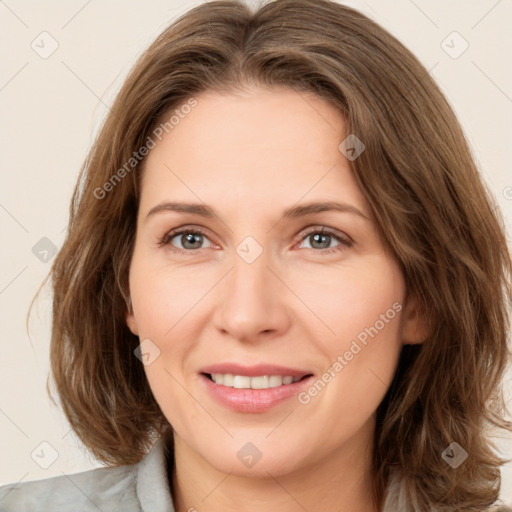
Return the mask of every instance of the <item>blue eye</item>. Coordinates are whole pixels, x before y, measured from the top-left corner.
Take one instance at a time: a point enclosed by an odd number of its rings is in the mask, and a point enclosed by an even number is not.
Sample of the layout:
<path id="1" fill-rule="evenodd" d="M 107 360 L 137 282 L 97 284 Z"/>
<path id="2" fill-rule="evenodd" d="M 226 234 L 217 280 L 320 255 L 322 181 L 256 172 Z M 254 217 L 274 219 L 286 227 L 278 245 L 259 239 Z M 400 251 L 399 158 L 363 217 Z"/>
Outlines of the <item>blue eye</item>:
<path id="1" fill-rule="evenodd" d="M 351 241 L 343 238 L 329 230 L 321 229 L 323 230 L 317 230 L 311 231 L 302 237 L 302 240 L 310 240 L 310 249 L 318 249 L 321 251 L 327 251 L 332 252 L 331 249 L 339 250 L 352 245 Z M 332 248 L 330 245 L 332 241 L 337 241 L 338 245 Z M 311 244 L 318 244 L 322 247 L 312 247 Z"/>
<path id="2" fill-rule="evenodd" d="M 200 246 L 204 239 L 209 240 L 202 231 L 195 229 L 181 229 L 183 230 L 167 233 L 159 243 L 159 245 L 171 245 L 178 250 L 185 251 L 189 251 L 202 248 Z M 177 247 L 173 242 L 175 238 L 181 245 L 181 247 Z"/>
<path id="3" fill-rule="evenodd" d="M 209 240 L 206 233 L 196 228 L 180 228 L 167 233 L 159 242 L 159 246 L 168 246 L 173 250 L 180 252 L 193 252 L 201 249 L 210 247 L 213 245 Z M 323 254 L 341 250 L 352 246 L 352 242 L 348 237 L 344 238 L 328 228 L 323 228 L 319 229 L 317 227 L 304 234 L 303 232 L 297 239 L 298 243 L 306 240 L 310 240 L 310 247 L 305 247 Z M 206 247 L 202 246 L 205 240 L 211 244 Z M 333 247 L 331 244 L 334 241 L 339 243 Z M 315 247 L 311 244 L 317 244 L 321 247 Z M 173 242 L 176 241 L 179 245 Z"/>

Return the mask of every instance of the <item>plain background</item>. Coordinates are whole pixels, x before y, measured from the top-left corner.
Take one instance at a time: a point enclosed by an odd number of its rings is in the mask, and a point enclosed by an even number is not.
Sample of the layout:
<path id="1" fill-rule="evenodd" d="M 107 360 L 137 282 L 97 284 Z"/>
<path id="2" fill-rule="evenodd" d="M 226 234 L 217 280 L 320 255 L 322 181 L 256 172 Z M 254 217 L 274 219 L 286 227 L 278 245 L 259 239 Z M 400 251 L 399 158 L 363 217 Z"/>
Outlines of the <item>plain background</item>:
<path id="1" fill-rule="evenodd" d="M 171 21 L 201 1 L 135 0 L 131 2 L 90 0 L 57 1 L 7 0 L 0 2 L 0 31 L 3 35 L 0 78 L 1 135 L 0 214 L 1 237 L 0 268 L 0 318 L 2 329 L 2 356 L 0 360 L 0 461 L 0 484 L 39 479 L 98 467 L 71 431 L 65 417 L 49 400 L 45 389 L 48 372 L 51 298 L 46 290 L 36 304 L 30 325 L 30 340 L 25 328 L 28 304 L 50 268 L 53 247 L 58 250 L 63 241 L 72 191 L 81 165 L 117 91 L 137 57 Z M 511 129 L 512 125 L 512 73 L 510 69 L 512 6 L 511 0 L 369 0 L 341 2 L 361 10 L 389 30 L 418 57 L 440 85 L 455 110 L 472 146 L 476 161 L 505 214 L 509 234 L 512 217 Z M 512 502 L 512 463 L 503 468 L 502 498 Z M 503 455 L 512 457 L 512 436 L 502 437 L 499 443 Z M 511 379 L 509 374 L 507 400 L 512 400 Z M 57 44 L 57 48 L 50 57 L 46 54 Z"/>

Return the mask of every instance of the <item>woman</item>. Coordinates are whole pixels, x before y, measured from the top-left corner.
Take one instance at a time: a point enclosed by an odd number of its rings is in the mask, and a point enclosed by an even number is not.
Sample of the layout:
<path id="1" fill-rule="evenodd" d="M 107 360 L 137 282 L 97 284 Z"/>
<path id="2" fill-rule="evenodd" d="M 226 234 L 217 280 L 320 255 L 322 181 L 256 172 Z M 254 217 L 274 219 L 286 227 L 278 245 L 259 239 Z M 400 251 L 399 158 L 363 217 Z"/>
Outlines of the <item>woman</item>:
<path id="1" fill-rule="evenodd" d="M 418 60 L 385 30 L 355 10 L 327 0 L 275 0 L 253 11 L 239 1 L 213 1 L 192 9 L 161 34 L 138 61 L 119 94 L 86 161 L 73 198 L 68 236 L 50 271 L 54 291 L 51 370 L 64 411 L 78 437 L 106 468 L 2 488 L 1 510 L 130 510 L 158 511 L 281 510 L 420 511 L 511 510 L 498 504 L 501 462 L 489 438 L 489 426 L 509 429 L 500 385 L 509 356 L 507 343 L 511 264 L 500 214 L 483 184 L 458 121 L 436 84 Z"/>

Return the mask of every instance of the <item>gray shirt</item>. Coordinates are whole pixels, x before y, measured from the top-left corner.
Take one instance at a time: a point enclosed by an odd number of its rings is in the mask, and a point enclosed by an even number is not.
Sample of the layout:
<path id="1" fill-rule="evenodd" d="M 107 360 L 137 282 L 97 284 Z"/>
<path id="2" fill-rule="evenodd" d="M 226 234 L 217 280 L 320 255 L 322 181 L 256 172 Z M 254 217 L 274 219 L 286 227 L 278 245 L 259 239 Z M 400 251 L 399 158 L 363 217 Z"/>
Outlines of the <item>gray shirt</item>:
<path id="1" fill-rule="evenodd" d="M 108 468 L 99 468 L 75 474 L 58 476 L 42 480 L 7 485 L 0 487 L 0 512 L 7 512 L 155 512 L 175 512 L 172 501 L 169 485 L 164 440 L 160 439 L 139 463 L 132 465 Z"/>

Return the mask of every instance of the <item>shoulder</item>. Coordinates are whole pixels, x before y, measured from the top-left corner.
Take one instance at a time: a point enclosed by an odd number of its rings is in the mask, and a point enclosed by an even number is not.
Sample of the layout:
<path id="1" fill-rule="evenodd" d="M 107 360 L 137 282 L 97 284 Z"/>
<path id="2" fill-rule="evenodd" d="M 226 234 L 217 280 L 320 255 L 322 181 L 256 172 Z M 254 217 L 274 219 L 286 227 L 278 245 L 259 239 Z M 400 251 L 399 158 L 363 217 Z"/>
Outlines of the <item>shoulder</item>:
<path id="1" fill-rule="evenodd" d="M 165 439 L 160 439 L 138 464 L 107 468 L 100 468 L 69 475 L 65 474 L 42 480 L 7 485 L 0 487 L 0 512 L 68 512 L 75 511 L 86 512 L 93 511 L 112 512 L 120 510 L 124 512 L 174 512 L 167 471 L 167 463 L 171 453 L 166 449 Z"/>
<path id="2" fill-rule="evenodd" d="M 125 505 L 122 509 L 128 512 L 140 510 L 135 490 L 135 466 L 121 466 L 110 468 L 100 468 L 80 473 L 59 476 L 41 480 L 8 485 L 0 487 L 0 508 L 1 512 L 28 511 L 45 511 L 60 512 L 72 510 L 79 510 L 84 512 L 101 510 L 106 512 L 116 510 L 121 504 Z"/>

